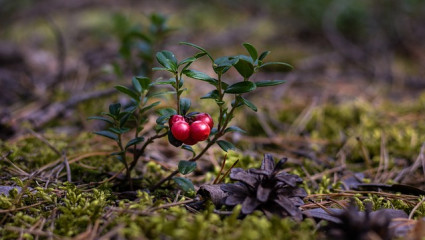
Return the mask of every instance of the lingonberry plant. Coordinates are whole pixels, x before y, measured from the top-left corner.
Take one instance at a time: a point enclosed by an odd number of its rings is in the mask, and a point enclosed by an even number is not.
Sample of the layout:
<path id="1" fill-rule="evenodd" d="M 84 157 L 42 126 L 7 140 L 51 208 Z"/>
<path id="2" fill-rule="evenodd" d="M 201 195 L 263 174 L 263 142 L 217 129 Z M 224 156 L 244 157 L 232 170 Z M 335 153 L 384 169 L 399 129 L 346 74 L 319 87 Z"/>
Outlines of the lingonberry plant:
<path id="1" fill-rule="evenodd" d="M 193 171 L 196 167 L 196 161 L 212 146 L 217 143 L 224 151 L 235 148 L 233 144 L 220 138 L 230 132 L 245 132 L 237 126 L 228 126 L 234 117 L 236 108 L 246 106 L 257 112 L 257 107 L 250 101 L 241 95 L 245 93 L 251 92 L 260 87 L 275 86 L 283 83 L 286 81 L 280 80 L 257 81 L 257 82 L 250 81 L 251 76 L 260 69 L 268 65 L 275 64 L 282 65 L 288 68 L 293 68 L 289 64 L 281 62 L 274 62 L 264 63 L 263 60 L 271 51 L 266 51 L 258 55 L 257 50 L 250 44 L 246 43 L 242 44 L 250 55 L 225 56 L 214 59 L 208 51 L 201 47 L 192 43 L 182 42 L 181 44 L 190 46 L 200 51 L 194 55 L 179 62 L 171 51 L 162 51 L 156 54 L 157 60 L 163 67 L 157 68 L 153 70 L 162 70 L 170 72 L 173 76 L 169 80 L 159 82 L 162 84 L 169 84 L 175 89 L 176 97 L 176 111 L 167 111 L 168 115 L 164 115 L 159 118 L 157 122 L 159 126 L 164 125 L 169 117 L 169 126 L 171 130 L 168 135 L 169 142 L 176 147 L 183 146 L 181 147 L 194 153 L 192 159 L 180 161 L 178 169 L 171 173 L 151 188 L 155 189 L 168 180 L 172 179 L 185 190 L 193 189 L 193 185 L 189 179 L 180 177 L 173 177 L 179 173 L 184 175 Z M 181 98 L 181 96 L 186 89 L 182 87 L 184 82 L 183 75 L 190 78 L 203 81 L 211 85 L 215 88 L 200 99 L 213 99 L 217 105 L 219 114 L 217 122 L 217 127 L 214 128 L 214 121 L 208 113 L 188 112 L 192 102 L 187 98 Z M 193 62 L 206 55 L 211 61 L 216 77 L 212 77 L 202 72 L 189 68 Z M 230 84 L 224 81 L 224 75 L 233 66 L 241 76 L 243 80 L 232 84 Z M 208 140 L 206 145 L 196 156 L 193 150 L 190 146 L 204 140 Z M 230 102 L 226 102 L 225 94 L 234 99 Z"/>
<path id="2" fill-rule="evenodd" d="M 166 136 L 167 132 L 161 128 L 155 129 L 156 134 L 146 139 L 145 135 L 140 137 L 140 133 L 144 130 L 144 125 L 147 121 L 151 109 L 160 104 L 160 101 L 149 101 L 152 99 L 163 93 L 156 93 L 152 94 L 151 90 L 154 85 L 149 78 L 143 77 L 134 77 L 132 80 L 132 86 L 131 88 L 119 85 L 114 87 L 120 92 L 130 97 L 130 103 L 123 107 L 120 103 L 114 103 L 109 106 L 109 112 L 102 113 L 102 116 L 94 116 L 89 118 L 103 121 L 111 126 L 105 130 L 94 132 L 95 134 L 114 140 L 120 150 L 111 154 L 124 164 L 127 178 L 131 188 L 133 188 L 131 178 L 131 172 L 136 165 L 140 156 L 142 156 L 147 146 L 156 139 Z M 126 143 L 123 140 L 123 135 L 127 133 L 133 134 L 133 138 Z M 126 154 L 132 147 L 133 158 L 129 163 Z M 141 148 L 137 148 L 138 144 L 142 143 L 143 141 L 144 143 Z"/>
<path id="3" fill-rule="evenodd" d="M 112 125 L 106 130 L 94 133 L 114 140 L 120 150 L 113 154 L 124 164 L 128 180 L 131 186 L 131 172 L 136 165 L 139 158 L 144 154 L 146 147 L 156 139 L 167 136 L 170 144 L 176 147 L 180 147 L 193 153 L 190 159 L 180 161 L 177 169 L 151 187 L 152 190 L 157 188 L 172 178 L 184 191 L 194 190 L 194 186 L 188 178 L 180 177 L 174 177 L 179 173 L 183 175 L 189 174 L 196 169 L 196 161 L 201 158 L 210 147 L 216 144 L 224 151 L 235 149 L 233 144 L 221 138 L 226 134 L 232 132 L 244 132 L 240 127 L 229 126 L 236 113 L 236 109 L 245 106 L 257 112 L 257 107 L 242 95 L 258 88 L 278 85 L 286 82 L 282 80 L 253 81 L 249 80 L 256 72 L 267 65 L 276 64 L 281 65 L 287 68 L 292 68 L 289 64 L 281 62 L 273 62 L 263 63 L 264 59 L 271 51 L 266 51 L 258 55 L 257 51 L 252 45 L 247 43 L 242 44 L 250 55 L 225 56 L 214 59 L 210 53 L 203 48 L 192 43 L 182 42 L 181 44 L 190 46 L 198 50 L 198 53 L 179 62 L 173 53 L 169 51 L 161 51 L 156 54 L 156 58 L 161 67 L 153 68 L 153 70 L 166 71 L 171 74 L 171 78 L 167 80 L 158 80 L 154 82 L 145 77 L 134 77 L 132 81 L 132 87 L 116 86 L 116 89 L 130 97 L 132 103 L 122 109 L 118 102 L 109 106 L 109 113 L 90 118 L 104 121 Z M 213 99 L 218 109 L 218 118 L 215 122 L 208 113 L 200 112 L 189 112 L 191 105 L 191 99 L 181 97 L 186 90 L 183 76 L 208 83 L 214 88 L 200 99 Z M 145 141 L 146 136 L 139 136 L 151 110 L 160 102 L 147 103 L 156 94 L 151 94 L 152 87 L 157 85 L 170 85 L 175 91 L 162 93 L 175 93 L 175 108 L 163 108 L 156 110 L 159 115 L 156 121 L 155 134 Z M 189 68 L 193 62 L 204 56 L 208 57 L 211 61 L 216 77 L 212 77 L 202 72 Z M 232 84 L 227 82 L 226 73 L 233 67 L 240 75 L 243 80 Z M 191 146 L 206 140 L 206 144 L 199 153 L 195 152 Z M 133 138 L 124 145 L 122 135 L 129 132 L 133 134 Z M 126 154 L 132 146 L 133 159 L 129 163 Z M 136 147 L 142 142 L 145 142 L 140 148 Z"/>

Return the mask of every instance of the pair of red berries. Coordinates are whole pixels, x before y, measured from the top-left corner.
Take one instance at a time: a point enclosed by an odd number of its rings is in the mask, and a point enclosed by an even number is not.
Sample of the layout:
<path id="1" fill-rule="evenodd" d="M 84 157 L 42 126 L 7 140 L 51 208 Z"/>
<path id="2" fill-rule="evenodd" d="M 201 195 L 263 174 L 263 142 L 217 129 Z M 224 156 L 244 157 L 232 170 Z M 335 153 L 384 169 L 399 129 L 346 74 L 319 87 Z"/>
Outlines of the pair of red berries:
<path id="1" fill-rule="evenodd" d="M 209 136 L 214 124 L 212 119 L 210 115 L 206 113 L 198 113 L 200 114 L 186 116 L 176 115 L 172 115 L 169 120 L 169 124 L 172 134 L 174 138 L 188 145 L 193 145 L 200 141 L 206 140 Z"/>

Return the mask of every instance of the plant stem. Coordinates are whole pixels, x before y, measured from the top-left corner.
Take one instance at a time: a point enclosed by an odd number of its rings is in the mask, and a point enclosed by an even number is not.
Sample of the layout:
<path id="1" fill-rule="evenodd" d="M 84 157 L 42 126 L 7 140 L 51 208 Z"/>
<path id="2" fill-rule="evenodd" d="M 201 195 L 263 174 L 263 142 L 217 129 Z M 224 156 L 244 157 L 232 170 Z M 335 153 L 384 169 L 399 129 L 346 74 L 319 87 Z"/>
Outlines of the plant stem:
<path id="1" fill-rule="evenodd" d="M 233 113 L 237 106 L 237 102 L 235 97 L 235 103 L 232 107 L 230 111 L 227 115 L 226 119 L 223 124 L 222 120 L 223 120 L 224 115 L 223 106 L 223 104 L 219 104 L 220 115 L 219 116 L 219 121 L 218 125 L 217 132 L 214 137 L 200 153 L 196 156 L 189 160 L 190 161 L 194 162 L 196 161 L 203 156 L 210 147 L 215 144 L 217 140 L 225 134 L 224 130 L 225 130 L 231 119 L 230 117 Z M 156 189 L 179 173 L 178 169 L 173 171 L 166 177 L 162 179 L 152 187 L 149 189 L 152 191 Z M 221 82 L 221 74 L 218 74 L 218 84 L 217 89 L 219 93 L 219 102 L 222 102 L 224 95 L 222 91 Z M 176 74 L 176 78 L 177 80 L 177 75 Z M 179 102 L 178 105 L 179 107 Z"/>
<path id="2" fill-rule="evenodd" d="M 124 164 L 126 169 L 126 173 L 127 181 L 128 181 L 130 185 L 130 189 L 133 190 L 133 185 L 131 177 L 131 173 L 130 173 L 128 165 L 126 159 L 126 153 L 122 144 L 122 134 L 118 134 L 118 145 L 121 151 L 121 154 L 122 160 Z"/>
<path id="3" fill-rule="evenodd" d="M 176 91 L 177 107 L 177 114 L 180 115 L 181 115 L 180 110 L 180 100 L 179 87 L 180 83 L 178 82 L 180 82 L 178 72 L 175 73 L 176 85 L 175 87 Z"/>
<path id="4" fill-rule="evenodd" d="M 127 170 L 131 172 L 132 168 L 131 166 L 136 162 L 137 164 L 138 156 L 136 156 L 137 148 L 137 144 L 134 144 L 133 151 L 134 151 L 133 156 L 133 160 L 130 165 L 130 168 Z M 134 114 L 136 119 L 136 124 L 135 139 L 139 138 L 138 137 L 139 132 L 138 130 L 140 122 L 139 118 L 139 114 Z M 134 165 L 136 165 L 135 163 Z"/>
<path id="5" fill-rule="evenodd" d="M 218 74 L 218 84 L 217 88 L 219 95 L 219 105 L 218 103 L 219 109 L 219 118 L 217 130 L 219 133 L 221 130 L 222 121 L 224 113 L 223 112 L 223 105 L 222 103 L 224 94 L 222 92 L 222 87 L 221 82 L 222 84 L 221 78 L 221 74 Z"/>
<path id="6" fill-rule="evenodd" d="M 147 139 L 143 146 L 139 149 L 141 150 L 135 150 L 133 154 L 134 157 L 132 162 L 131 162 L 129 167 L 129 171 L 133 171 L 132 170 L 136 165 L 141 155 L 143 155 L 144 152 L 146 148 L 149 144 L 154 142 L 155 139 L 160 138 L 161 138 L 167 135 L 167 132 L 166 132 L 162 134 L 157 134 Z"/>
<path id="7" fill-rule="evenodd" d="M 189 159 L 189 161 L 194 162 L 201 158 L 211 146 L 215 144 L 215 143 L 224 133 L 222 132 L 218 132 L 210 142 L 208 142 L 207 146 L 196 156 L 191 159 Z M 169 180 L 177 174 L 180 172 L 177 170 L 175 170 L 166 177 L 161 180 L 156 184 L 152 187 L 149 189 L 152 191 L 156 189 L 162 185 L 164 183 Z"/>

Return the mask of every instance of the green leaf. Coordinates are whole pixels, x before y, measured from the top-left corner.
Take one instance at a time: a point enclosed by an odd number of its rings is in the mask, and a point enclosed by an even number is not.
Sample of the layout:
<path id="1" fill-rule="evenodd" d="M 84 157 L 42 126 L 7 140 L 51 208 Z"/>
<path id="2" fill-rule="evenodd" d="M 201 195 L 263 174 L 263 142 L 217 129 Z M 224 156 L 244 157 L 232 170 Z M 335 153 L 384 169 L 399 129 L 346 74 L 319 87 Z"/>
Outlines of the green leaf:
<path id="1" fill-rule="evenodd" d="M 285 80 L 268 80 L 264 81 L 261 81 L 255 82 L 255 85 L 258 87 L 265 87 L 278 85 L 282 84 L 286 82 Z"/>
<path id="2" fill-rule="evenodd" d="M 234 150 L 235 148 L 235 146 L 231 143 L 227 141 L 223 140 L 218 140 L 217 143 L 222 149 L 223 151 L 228 152 L 228 150 Z"/>
<path id="3" fill-rule="evenodd" d="M 162 108 L 157 111 L 161 116 L 157 118 L 156 122 L 158 125 L 162 125 L 166 123 L 170 116 L 177 114 L 176 110 L 171 108 Z"/>
<path id="4" fill-rule="evenodd" d="M 153 82 L 153 85 L 163 85 L 170 84 L 172 85 L 176 83 L 176 82 L 175 78 L 170 78 L 169 80 L 159 81 Z"/>
<path id="5" fill-rule="evenodd" d="M 101 120 L 106 122 L 110 124 L 113 124 L 114 122 L 108 118 L 99 116 L 93 116 L 86 118 L 89 120 Z"/>
<path id="6" fill-rule="evenodd" d="M 243 81 L 231 85 L 223 92 L 233 94 L 239 94 L 243 93 L 250 92 L 256 89 L 256 85 L 252 82 L 248 81 Z"/>
<path id="7" fill-rule="evenodd" d="M 186 192 L 191 191 L 195 191 L 193 183 L 189 180 L 189 179 L 181 177 L 174 177 L 173 179 L 182 190 Z"/>
<path id="8" fill-rule="evenodd" d="M 293 68 L 294 67 L 289 64 L 282 62 L 268 62 L 266 63 L 265 63 L 258 67 L 260 68 L 264 68 L 262 67 L 273 65 L 281 65 L 285 67 L 285 70 L 292 70 Z"/>
<path id="9" fill-rule="evenodd" d="M 121 104 L 119 103 L 114 103 L 109 105 L 109 110 L 110 114 L 116 117 L 119 113 L 120 112 Z"/>
<path id="10" fill-rule="evenodd" d="M 252 45 L 248 43 L 243 43 L 243 45 L 249 53 L 253 61 L 254 62 L 255 62 L 258 56 L 257 50 Z"/>
<path id="11" fill-rule="evenodd" d="M 133 90 L 128 88 L 124 86 L 118 85 L 119 86 L 115 86 L 115 90 L 116 89 L 121 92 L 127 95 L 133 99 L 138 102 L 140 101 L 140 97 L 139 97 L 138 93 Z"/>
<path id="12" fill-rule="evenodd" d="M 152 70 L 155 71 L 168 71 L 168 69 L 166 68 L 157 67 L 153 67 Z"/>
<path id="13" fill-rule="evenodd" d="M 183 144 L 182 149 L 184 149 L 188 151 L 192 152 L 193 156 L 193 158 L 196 154 L 192 147 L 188 145 L 184 145 Z"/>
<path id="14" fill-rule="evenodd" d="M 137 92 L 141 93 L 142 91 L 143 90 L 141 85 L 139 81 L 134 77 L 132 79 L 132 83 Z"/>
<path id="15" fill-rule="evenodd" d="M 126 113 L 121 117 L 120 118 L 120 127 L 124 126 L 126 122 L 127 122 L 129 118 L 133 113 L 132 112 L 128 112 Z"/>
<path id="16" fill-rule="evenodd" d="M 114 152 L 109 155 L 111 156 L 115 156 L 121 163 L 126 164 L 124 161 L 123 157 L 122 159 L 123 152 Z"/>
<path id="17" fill-rule="evenodd" d="M 210 55 L 208 51 L 207 51 L 203 48 L 195 44 L 187 42 L 180 42 L 180 44 L 185 45 L 187 45 L 195 48 L 202 51 L 204 53 L 214 62 L 214 60 L 211 55 Z"/>
<path id="18" fill-rule="evenodd" d="M 167 121 L 170 116 L 160 116 L 156 119 L 156 123 L 159 125 L 164 125 Z"/>
<path id="19" fill-rule="evenodd" d="M 238 62 L 239 58 L 235 57 L 230 57 L 224 56 L 226 57 L 221 57 L 215 60 L 214 63 L 213 67 L 214 71 L 218 74 L 223 74 L 229 70 L 230 68 Z"/>
<path id="20" fill-rule="evenodd" d="M 192 70 L 188 69 L 186 70 L 184 70 L 183 73 L 184 74 L 189 77 L 195 79 L 204 81 L 209 83 L 215 86 L 217 86 L 218 82 L 219 81 L 211 77 L 206 74 L 196 70 Z"/>
<path id="21" fill-rule="evenodd" d="M 164 50 L 165 51 L 158 52 L 156 55 L 157 61 L 164 67 L 168 70 L 172 72 L 177 72 L 177 60 L 172 52 Z"/>
<path id="22" fill-rule="evenodd" d="M 178 147 L 182 145 L 183 143 L 175 138 L 172 134 L 171 131 L 168 131 L 168 139 L 169 143 L 176 147 Z"/>
<path id="23" fill-rule="evenodd" d="M 138 103 L 136 102 L 132 102 L 124 108 L 124 112 L 120 113 L 120 119 L 123 115 L 121 117 L 121 114 L 128 112 L 133 112 L 137 109 L 138 105 Z"/>
<path id="24" fill-rule="evenodd" d="M 189 57 L 185 59 L 178 64 L 180 66 L 185 64 L 194 62 L 197 58 L 195 57 Z"/>
<path id="25" fill-rule="evenodd" d="M 183 72 L 185 70 L 196 60 L 201 57 L 207 54 L 203 52 L 199 52 L 201 53 L 198 53 L 192 57 L 188 59 L 192 59 L 190 60 L 195 59 L 192 61 L 187 61 L 187 63 L 185 62 L 186 64 L 182 69 L 181 71 Z M 180 64 L 181 66 L 184 61 L 181 63 Z"/>
<path id="26" fill-rule="evenodd" d="M 144 141 L 144 137 L 139 137 L 131 139 L 127 144 L 126 143 L 125 149 L 129 148 L 129 147 L 137 144 Z"/>
<path id="27" fill-rule="evenodd" d="M 181 98 L 179 103 L 180 107 L 180 110 L 183 115 L 185 115 L 187 113 L 190 108 L 191 104 L 191 100 L 187 98 Z"/>
<path id="28" fill-rule="evenodd" d="M 238 62 L 234 65 L 234 66 L 241 76 L 245 78 L 243 79 L 248 79 L 254 72 L 254 67 L 252 63 L 250 58 L 246 56 L 240 54 Z"/>
<path id="29" fill-rule="evenodd" d="M 185 175 L 190 173 L 194 171 L 195 170 L 197 165 L 196 162 L 192 161 L 180 160 L 178 166 L 178 170 L 181 174 Z"/>
<path id="30" fill-rule="evenodd" d="M 176 110 L 172 108 L 162 108 L 157 111 L 160 115 L 164 116 L 168 116 L 169 118 L 169 116 L 177 114 Z"/>
<path id="31" fill-rule="evenodd" d="M 201 99 L 218 99 L 219 97 L 219 95 L 218 90 L 212 90 L 212 91 L 201 97 Z"/>
<path id="32" fill-rule="evenodd" d="M 136 79 L 140 84 L 142 88 L 142 89 L 146 90 L 148 89 L 151 82 L 150 78 L 141 76 L 137 76 L 135 77 Z"/>
<path id="33" fill-rule="evenodd" d="M 143 112 L 148 110 L 160 104 L 160 101 L 157 101 L 149 105 L 142 108 L 141 111 Z"/>
<path id="34" fill-rule="evenodd" d="M 266 56 L 270 54 L 270 51 L 264 51 L 264 52 L 260 54 L 259 59 L 259 60 L 263 60 Z"/>
<path id="35" fill-rule="evenodd" d="M 241 96 L 238 96 L 238 100 L 239 98 L 243 104 L 247 106 L 254 111 L 257 112 L 257 108 L 253 103 L 246 99 Z"/>
<path id="36" fill-rule="evenodd" d="M 150 98 L 154 98 L 159 97 L 163 95 L 170 94 L 175 94 L 175 91 L 161 91 L 163 92 L 158 92 L 150 94 L 146 97 Z"/>
<path id="37" fill-rule="evenodd" d="M 122 134 L 127 132 L 131 129 L 127 128 L 119 128 L 112 127 L 108 128 L 108 130 L 114 133 L 118 134 Z"/>
<path id="38" fill-rule="evenodd" d="M 247 132 L 242 129 L 236 126 L 231 126 L 227 128 L 226 128 L 224 132 L 226 133 L 229 132 L 236 132 L 245 133 Z"/>
<path id="39" fill-rule="evenodd" d="M 215 135 L 218 131 L 218 129 L 214 127 L 211 129 L 210 136 L 211 136 Z"/>
<path id="40" fill-rule="evenodd" d="M 116 141 L 118 140 L 118 136 L 115 134 L 109 131 L 105 130 L 102 131 L 98 131 L 93 133 L 107 138 L 109 138 Z"/>

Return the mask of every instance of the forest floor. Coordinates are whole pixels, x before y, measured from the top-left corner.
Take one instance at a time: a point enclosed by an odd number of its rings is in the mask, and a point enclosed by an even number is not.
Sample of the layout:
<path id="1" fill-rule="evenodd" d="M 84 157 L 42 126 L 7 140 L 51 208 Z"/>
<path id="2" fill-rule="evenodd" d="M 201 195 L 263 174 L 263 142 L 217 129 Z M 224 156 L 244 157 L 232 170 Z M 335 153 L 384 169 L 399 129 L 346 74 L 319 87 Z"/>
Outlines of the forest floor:
<path id="1" fill-rule="evenodd" d="M 0 235 L 2 239 L 295 239 L 342 239 L 347 236 L 357 234 L 355 239 L 420 239 L 424 236 L 425 198 L 425 86 L 423 80 L 415 76 L 416 67 L 402 57 L 388 64 L 386 57 L 378 56 L 362 65 L 329 45 L 323 36 L 310 39 L 281 33 L 295 31 L 284 24 L 276 24 L 267 12 L 254 13 L 249 5 L 237 12 L 218 6 L 205 10 L 205 5 L 193 3 L 189 9 L 180 4 L 130 3 L 118 6 L 115 1 L 74 1 L 68 4 L 46 1 L 38 5 L 21 9 L 4 20 L 4 38 L 0 39 L 0 202 Z M 133 187 L 129 186 L 122 163 L 110 154 L 118 150 L 111 140 L 92 133 L 106 128 L 104 123 L 86 120 L 107 110 L 112 102 L 129 103 L 128 99 L 114 89 L 115 85 L 130 85 L 132 76 L 140 74 L 142 68 L 153 79 L 167 76 L 149 69 L 158 65 L 153 55 L 141 56 L 146 46 L 136 41 L 129 45 L 129 53 L 123 50 L 126 43 L 125 34 L 140 25 L 140 32 L 145 33 L 152 27 L 148 13 L 160 12 L 169 17 L 168 25 L 174 29 L 149 45 L 151 53 L 165 49 L 173 51 L 180 60 L 195 54 L 192 48 L 177 44 L 182 41 L 195 43 L 208 49 L 214 56 L 245 54 L 242 42 L 249 42 L 263 51 L 270 50 L 269 61 L 289 62 L 295 68 L 289 72 L 271 66 L 255 75 L 253 81 L 270 80 L 286 80 L 285 84 L 244 94 L 258 107 L 257 113 L 247 108 L 238 110 L 233 122 L 247 132 L 227 134 L 224 138 L 233 143 L 237 149 L 226 152 L 214 144 L 197 162 L 197 168 L 187 176 L 193 183 L 196 191 L 183 191 L 171 180 L 153 189 L 156 183 L 178 168 L 179 160 L 192 158 L 192 153 L 172 146 L 166 138 L 157 139 L 146 148 L 131 176 Z M 266 153 L 277 159 L 288 158 L 282 171 L 299 176 L 302 180 L 297 186 L 307 193 L 298 209 L 302 214 L 302 219 L 274 215 L 260 209 L 250 214 L 241 214 L 241 206 L 229 207 L 214 204 L 209 191 L 197 191 L 216 180 L 231 167 L 245 169 L 259 168 Z M 198 100 L 211 90 L 208 84 L 188 78 L 184 81 L 188 90 L 184 97 L 192 99 L 192 109 L 218 117 L 217 107 L 211 100 Z M 157 113 L 152 111 L 141 133 L 153 137 Z M 214 75 L 207 60 L 200 60 L 190 68 Z M 163 97 L 158 108 L 174 107 L 172 97 Z M 227 77 L 229 82 L 235 82 L 238 72 L 232 68 Z M 193 145 L 193 151 L 200 153 L 207 143 Z M 225 174 L 221 183 L 226 184 L 236 181 Z M 128 151 L 127 156 L 132 157 L 134 152 Z"/>

